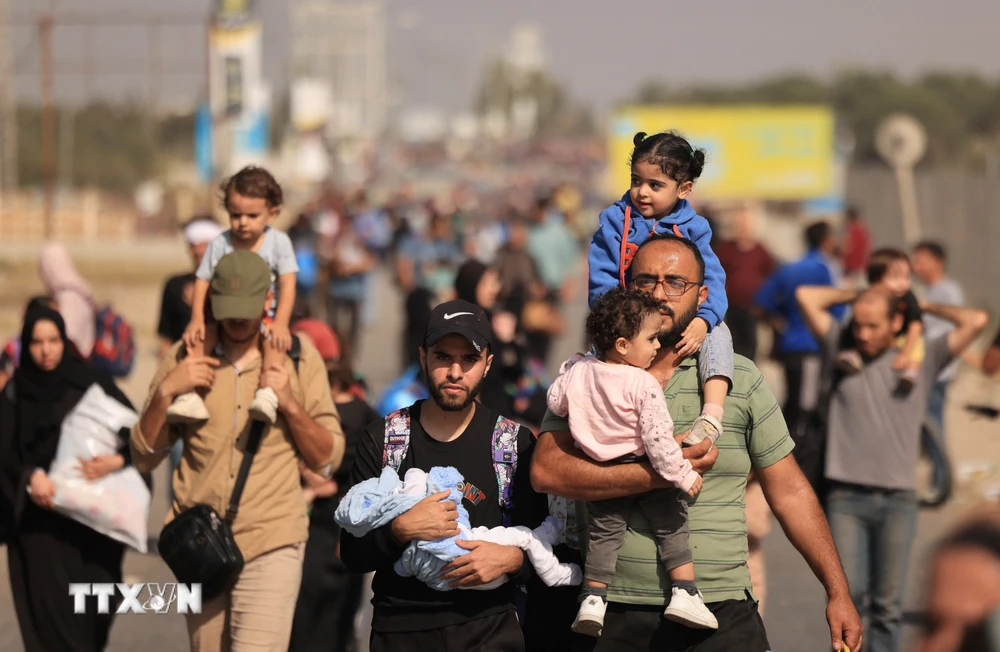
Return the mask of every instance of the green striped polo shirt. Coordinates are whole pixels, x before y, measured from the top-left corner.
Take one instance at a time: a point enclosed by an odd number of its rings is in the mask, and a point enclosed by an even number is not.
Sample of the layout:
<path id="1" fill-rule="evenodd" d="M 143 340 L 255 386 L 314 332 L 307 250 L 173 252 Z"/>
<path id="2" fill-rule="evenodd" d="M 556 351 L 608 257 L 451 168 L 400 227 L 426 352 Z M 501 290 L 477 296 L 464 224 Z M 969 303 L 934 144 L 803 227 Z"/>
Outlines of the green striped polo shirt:
<path id="1" fill-rule="evenodd" d="M 745 512 L 745 491 L 750 467 L 764 468 L 781 460 L 791 453 L 794 445 L 776 399 L 753 362 L 742 356 L 736 356 L 732 391 L 726 401 L 723 421 L 724 432 L 717 443 L 719 456 L 712 470 L 705 474 L 703 489 L 689 505 L 690 545 L 693 553 L 697 584 L 706 601 L 743 600 L 752 592 L 747 562 L 748 548 Z M 647 521 L 637 505 L 628 517 L 629 525 L 617 563 L 615 578 L 608 590 L 608 601 L 628 604 L 665 605 L 670 594 L 669 578 L 657 559 L 657 548 Z M 701 412 L 701 391 L 695 357 L 682 360 L 664 391 L 676 434 L 687 431 Z M 568 430 L 568 421 L 549 412 L 540 427 L 541 432 Z"/>

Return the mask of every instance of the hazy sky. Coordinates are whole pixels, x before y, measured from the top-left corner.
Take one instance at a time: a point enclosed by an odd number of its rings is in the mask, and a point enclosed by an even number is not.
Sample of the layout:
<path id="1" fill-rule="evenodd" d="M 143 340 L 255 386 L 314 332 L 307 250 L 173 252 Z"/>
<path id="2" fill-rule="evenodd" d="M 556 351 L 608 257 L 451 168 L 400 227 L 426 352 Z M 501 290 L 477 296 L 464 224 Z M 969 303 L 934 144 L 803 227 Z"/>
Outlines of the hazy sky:
<path id="1" fill-rule="evenodd" d="M 542 28 L 551 69 L 579 97 L 603 108 L 630 95 L 644 79 L 655 77 L 676 85 L 753 80 L 776 73 L 794 71 L 825 75 L 847 66 L 887 68 L 909 76 L 928 70 L 967 70 L 1000 77 L 1000 3 L 996 0 L 744 0 L 685 2 L 626 0 L 387 0 L 390 78 L 403 101 L 421 106 L 439 105 L 456 110 L 470 105 L 485 58 L 504 49 L 514 26 L 531 21 Z M 161 95 L 168 104 L 188 105 L 204 86 L 204 27 L 175 27 L 162 30 L 160 54 L 166 64 L 186 74 L 163 77 Z M 278 89 L 288 80 L 289 6 L 288 0 L 259 0 L 258 9 L 264 21 L 265 73 Z M 132 66 L 135 71 L 147 70 L 147 36 L 140 29 L 103 27 L 94 31 L 96 69 L 112 64 Z M 89 13 L 113 11 L 207 15 L 210 0 L 54 0 L 57 12 Z M 34 29 L 17 26 L 13 45 L 19 68 L 30 73 L 19 78 L 19 91 L 24 98 L 37 97 L 37 53 Z M 96 77 L 95 92 L 116 97 L 143 97 L 147 83 L 141 72 Z M 56 29 L 56 60 L 65 61 L 82 57 L 83 32 L 77 28 Z M 85 91 L 81 77 L 57 76 L 57 97 L 78 98 Z M 49 0 L 7 0 L 18 16 L 32 15 Z"/>

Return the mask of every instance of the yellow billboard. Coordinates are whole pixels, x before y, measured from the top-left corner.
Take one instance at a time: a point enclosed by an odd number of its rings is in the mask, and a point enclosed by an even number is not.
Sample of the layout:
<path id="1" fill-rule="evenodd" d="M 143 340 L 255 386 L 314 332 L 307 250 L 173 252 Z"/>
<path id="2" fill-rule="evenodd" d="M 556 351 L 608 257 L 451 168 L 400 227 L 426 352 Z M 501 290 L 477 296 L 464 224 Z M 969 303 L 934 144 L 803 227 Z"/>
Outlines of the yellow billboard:
<path id="1" fill-rule="evenodd" d="M 623 194 L 630 186 L 629 159 L 633 149 L 633 137 L 639 130 L 651 134 L 668 130 L 677 130 L 694 145 L 707 151 L 705 170 L 695 185 L 695 193 L 702 198 L 735 198 L 789 200 L 818 198 L 830 195 L 834 189 L 834 116 L 829 108 L 818 106 L 799 106 L 789 107 L 755 106 L 724 107 L 712 106 L 637 106 L 622 108 L 612 115 L 609 132 L 609 157 L 608 180 L 612 194 Z"/>

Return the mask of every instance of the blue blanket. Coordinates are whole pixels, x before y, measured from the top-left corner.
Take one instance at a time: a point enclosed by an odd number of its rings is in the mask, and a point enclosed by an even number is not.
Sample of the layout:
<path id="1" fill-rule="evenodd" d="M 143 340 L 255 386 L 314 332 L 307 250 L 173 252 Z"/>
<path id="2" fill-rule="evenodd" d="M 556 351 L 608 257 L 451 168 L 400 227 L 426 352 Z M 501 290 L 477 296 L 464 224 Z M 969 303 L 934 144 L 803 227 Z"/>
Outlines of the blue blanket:
<path id="1" fill-rule="evenodd" d="M 400 576 L 413 576 L 435 589 L 444 591 L 453 589 L 440 577 L 441 569 L 455 558 L 470 552 L 456 545 L 457 540 L 467 540 L 470 527 L 468 511 L 462 504 L 462 494 L 459 488 L 464 482 L 463 476 L 453 467 L 433 467 L 427 475 L 426 492 L 419 496 L 402 493 L 403 482 L 392 468 L 384 468 L 379 478 L 372 478 L 353 486 L 338 506 L 335 517 L 338 524 L 353 536 L 362 537 L 373 530 L 386 525 L 429 495 L 448 490 L 451 494 L 444 500 L 451 500 L 457 505 L 460 534 L 435 541 L 411 541 L 393 567 Z"/>

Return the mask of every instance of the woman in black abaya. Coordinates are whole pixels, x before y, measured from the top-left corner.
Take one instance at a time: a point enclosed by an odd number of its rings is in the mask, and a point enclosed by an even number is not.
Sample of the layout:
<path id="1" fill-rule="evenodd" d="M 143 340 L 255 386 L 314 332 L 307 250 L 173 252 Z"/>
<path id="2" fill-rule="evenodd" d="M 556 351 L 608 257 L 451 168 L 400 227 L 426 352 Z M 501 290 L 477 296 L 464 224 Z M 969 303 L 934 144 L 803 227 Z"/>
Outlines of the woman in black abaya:
<path id="1" fill-rule="evenodd" d="M 0 512 L 8 531 L 8 565 L 13 597 L 25 649 L 32 652 L 93 651 L 105 649 L 112 619 L 121 597 L 114 596 L 109 614 L 96 614 L 96 600 L 88 600 L 86 615 L 74 615 L 73 600 L 68 591 L 69 583 L 121 583 L 124 545 L 52 510 L 56 490 L 47 474 L 57 450 L 62 422 L 93 384 L 99 384 L 107 395 L 132 408 L 115 384 L 90 367 L 74 352 L 67 339 L 65 324 L 59 313 L 49 308 L 35 308 L 25 316 L 20 365 L 0 397 L 0 487 L 3 501 Z M 117 453 L 80 461 L 83 476 L 92 481 L 120 469 L 129 462 L 127 438 Z"/>

